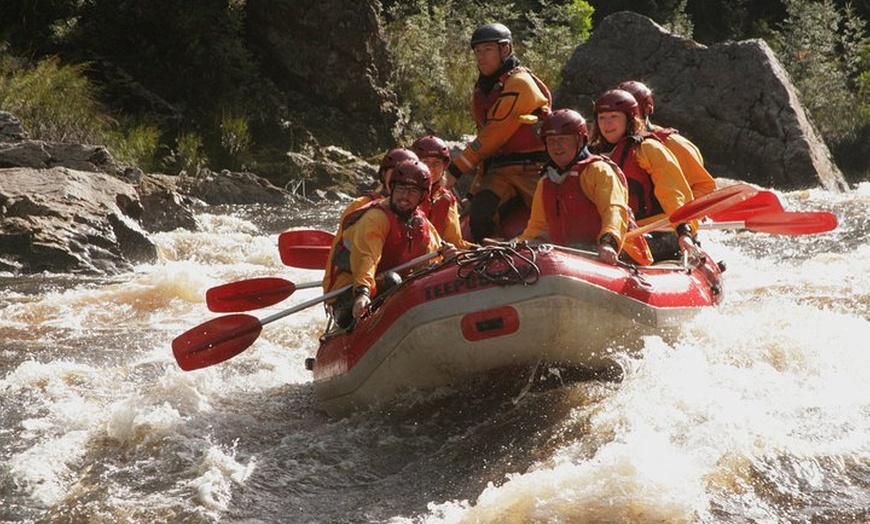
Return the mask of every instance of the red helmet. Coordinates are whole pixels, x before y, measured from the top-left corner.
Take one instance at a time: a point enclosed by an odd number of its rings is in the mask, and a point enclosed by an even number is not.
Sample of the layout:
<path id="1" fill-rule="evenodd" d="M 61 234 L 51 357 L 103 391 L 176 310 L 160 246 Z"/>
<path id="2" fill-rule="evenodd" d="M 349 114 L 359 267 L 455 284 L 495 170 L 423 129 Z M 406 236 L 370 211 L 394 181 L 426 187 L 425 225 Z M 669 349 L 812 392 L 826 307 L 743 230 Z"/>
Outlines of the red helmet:
<path id="1" fill-rule="evenodd" d="M 378 172 L 378 176 L 381 182 L 383 182 L 383 175 L 387 169 L 394 168 L 400 163 L 409 160 L 418 160 L 417 155 L 411 150 L 403 148 L 395 148 L 388 151 L 381 160 Z"/>
<path id="2" fill-rule="evenodd" d="M 390 190 L 393 191 L 394 187 L 398 185 L 403 185 L 416 187 L 422 190 L 426 196 L 431 190 L 431 175 L 428 166 L 417 160 L 406 160 L 397 165 L 390 181 Z"/>
<path id="3" fill-rule="evenodd" d="M 597 99 L 594 105 L 594 112 L 596 115 L 602 112 L 622 112 L 626 114 L 631 118 L 639 115 L 639 104 L 632 94 L 627 91 L 619 89 L 613 89 L 605 92 Z"/>
<path id="4" fill-rule="evenodd" d="M 432 157 L 440 158 L 445 161 L 445 166 L 449 164 L 451 159 L 450 154 L 450 150 L 446 142 L 436 136 L 429 135 L 418 138 L 412 145 L 411 149 L 419 158 Z"/>
<path id="5" fill-rule="evenodd" d="M 588 139 L 588 128 L 585 120 L 580 113 L 571 109 L 558 109 L 551 113 L 543 122 L 540 129 L 540 135 L 543 140 L 548 136 L 563 135 L 575 135 L 579 136 L 581 145 L 585 145 Z"/>
<path id="6" fill-rule="evenodd" d="M 639 105 L 640 115 L 645 118 L 653 113 L 654 107 L 654 101 L 653 94 L 650 88 L 643 83 L 633 80 L 621 82 L 617 87 L 617 88 L 628 92 L 633 95 Z"/>

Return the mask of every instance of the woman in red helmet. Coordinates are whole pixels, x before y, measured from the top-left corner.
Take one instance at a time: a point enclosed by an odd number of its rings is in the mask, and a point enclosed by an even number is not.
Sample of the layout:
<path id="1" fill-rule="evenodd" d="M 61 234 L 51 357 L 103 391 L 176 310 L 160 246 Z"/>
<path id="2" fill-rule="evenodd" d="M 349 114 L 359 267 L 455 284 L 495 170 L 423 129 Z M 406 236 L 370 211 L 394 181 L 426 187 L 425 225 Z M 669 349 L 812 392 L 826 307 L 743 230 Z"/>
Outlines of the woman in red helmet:
<path id="1" fill-rule="evenodd" d="M 540 130 L 550 160 L 543 170 L 534 195 L 530 219 L 525 230 L 520 236 L 521 240 L 537 239 L 562 245 L 591 245 L 597 248 L 600 260 L 616 265 L 619 251 L 624 250 L 635 262 L 646 265 L 653 262 L 643 237 L 636 237 L 627 243 L 623 241 L 625 233 L 633 221 L 628 202 L 628 192 L 624 176 L 612 162 L 602 156 L 591 154 L 587 148 L 588 132 L 586 121 L 578 112 L 568 109 L 561 109 L 554 112 L 543 121 Z"/>
<path id="2" fill-rule="evenodd" d="M 680 207 L 693 200 L 693 194 L 676 158 L 661 141 L 645 129 L 644 123 L 639 116 L 639 105 L 633 96 L 627 91 L 617 89 L 607 91 L 598 98 L 594 104 L 595 126 L 591 134 L 590 147 L 593 151 L 607 156 L 617 164 L 623 172 L 628 182 L 630 206 L 639 225 L 644 225 L 666 217 Z M 656 260 L 679 258 L 682 248 L 689 249 L 694 247 L 692 225 L 686 223 L 677 225 L 677 235 L 664 232 L 653 233 L 649 239 L 650 247 Z"/>
<path id="3" fill-rule="evenodd" d="M 693 193 L 694 199 L 703 196 L 716 190 L 716 182 L 705 167 L 703 158 L 697 146 L 674 128 L 665 128 L 652 123 L 650 117 L 654 110 L 654 100 L 652 90 L 644 84 L 635 80 L 630 80 L 621 83 L 616 87 L 632 94 L 638 103 L 640 116 L 645 123 L 646 130 L 654 134 L 676 157 Z"/>
<path id="4" fill-rule="evenodd" d="M 431 176 L 426 165 L 417 160 L 407 160 L 396 165 L 388 184 L 390 195 L 385 198 L 374 200 L 349 214 L 343 221 L 340 236 L 330 259 L 327 272 L 331 274 L 329 291 L 349 285 L 353 285 L 349 291 L 340 295 L 332 305 L 332 315 L 335 322 L 343 329 L 348 327 L 367 312 L 371 299 L 377 292 L 376 275 L 425 254 L 442 250 L 442 239 L 420 208 L 421 202 L 428 198 L 431 190 Z M 444 243 L 445 256 L 450 256 L 453 246 Z"/>
<path id="5" fill-rule="evenodd" d="M 451 160 L 449 147 L 443 140 L 435 136 L 427 135 L 417 139 L 410 148 L 429 169 L 432 176 L 433 183 L 430 199 L 421 205 L 431 222 L 444 240 L 461 249 L 469 249 L 475 245 L 462 238 L 462 232 L 460 222 L 457 200 L 453 192 L 445 186 L 446 172 Z"/>

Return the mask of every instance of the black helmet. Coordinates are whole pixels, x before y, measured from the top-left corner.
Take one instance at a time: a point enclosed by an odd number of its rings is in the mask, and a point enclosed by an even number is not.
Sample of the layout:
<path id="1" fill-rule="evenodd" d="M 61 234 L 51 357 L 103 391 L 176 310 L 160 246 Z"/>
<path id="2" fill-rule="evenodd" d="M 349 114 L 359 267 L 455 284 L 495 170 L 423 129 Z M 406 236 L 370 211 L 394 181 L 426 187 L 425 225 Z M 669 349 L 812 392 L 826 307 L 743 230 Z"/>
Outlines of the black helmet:
<path id="1" fill-rule="evenodd" d="M 508 43 L 512 43 L 512 38 L 511 31 L 504 25 L 500 23 L 493 23 L 480 26 L 474 32 L 471 38 L 470 45 L 472 48 L 477 44 L 487 42 Z"/>

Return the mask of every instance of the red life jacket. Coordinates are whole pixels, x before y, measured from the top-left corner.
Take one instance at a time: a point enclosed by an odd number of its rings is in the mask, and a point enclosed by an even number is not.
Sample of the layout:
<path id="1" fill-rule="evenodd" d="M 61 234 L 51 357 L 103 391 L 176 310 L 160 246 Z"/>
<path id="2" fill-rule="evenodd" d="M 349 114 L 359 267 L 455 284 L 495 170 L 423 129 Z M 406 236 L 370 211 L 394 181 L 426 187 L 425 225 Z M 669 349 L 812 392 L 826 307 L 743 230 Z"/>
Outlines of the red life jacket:
<path id="1" fill-rule="evenodd" d="M 622 138 L 616 146 L 610 157 L 620 168 L 626 177 L 629 194 L 629 205 L 634 214 L 635 218 L 639 220 L 656 214 L 663 213 L 663 208 L 654 193 L 654 186 L 650 174 L 640 166 L 637 160 L 637 149 L 642 141 L 647 139 L 658 140 L 656 136 L 648 132 L 642 132 L 641 134 Z"/>
<path id="2" fill-rule="evenodd" d="M 599 155 L 590 155 L 571 166 L 567 173 L 567 177 L 560 183 L 555 182 L 548 176 L 544 174 L 543 199 L 546 220 L 551 239 L 555 244 L 566 245 L 580 243 L 593 244 L 597 243 L 597 235 L 601 228 L 601 217 L 593 201 L 584 194 L 580 186 L 579 178 L 584 169 L 593 162 L 603 160 Z"/>
<path id="3" fill-rule="evenodd" d="M 434 225 L 439 234 L 443 234 L 448 222 L 449 213 L 451 206 L 455 204 L 457 200 L 455 196 L 451 190 L 442 187 L 434 198 L 429 203 L 428 210 L 425 210 L 430 222 Z"/>
<path id="4" fill-rule="evenodd" d="M 388 198 L 383 198 L 369 203 L 349 214 L 342 223 L 342 231 L 346 232 L 349 227 L 355 223 L 367 212 L 373 208 L 381 209 L 386 215 L 390 222 L 390 230 L 385 241 L 376 272 L 380 273 L 427 253 L 432 235 L 429 223 L 424 213 L 418 206 L 406 221 L 401 220 L 390 207 Z M 336 245 L 332 261 L 335 269 L 346 272 L 351 272 L 350 261 L 350 251 L 346 245 L 343 232 L 342 237 Z"/>
<path id="5" fill-rule="evenodd" d="M 499 78 L 494 88 L 486 95 L 479 87 L 475 88 L 472 105 L 474 118 L 479 128 L 486 124 L 488 115 L 491 108 L 498 100 L 501 95 L 504 84 L 509 76 L 521 72 L 525 72 L 529 74 L 548 101 L 548 105 L 552 107 L 553 101 L 551 93 L 546 85 L 526 67 L 518 66 L 502 74 Z M 493 155 L 498 156 L 520 152 L 541 151 L 545 149 L 541 140 L 535 132 L 535 126 L 527 125 L 521 125 L 515 133 Z"/>
<path id="6" fill-rule="evenodd" d="M 678 130 L 674 128 L 657 128 L 650 132 L 663 143 L 666 143 L 667 139 L 673 134 L 679 134 Z"/>

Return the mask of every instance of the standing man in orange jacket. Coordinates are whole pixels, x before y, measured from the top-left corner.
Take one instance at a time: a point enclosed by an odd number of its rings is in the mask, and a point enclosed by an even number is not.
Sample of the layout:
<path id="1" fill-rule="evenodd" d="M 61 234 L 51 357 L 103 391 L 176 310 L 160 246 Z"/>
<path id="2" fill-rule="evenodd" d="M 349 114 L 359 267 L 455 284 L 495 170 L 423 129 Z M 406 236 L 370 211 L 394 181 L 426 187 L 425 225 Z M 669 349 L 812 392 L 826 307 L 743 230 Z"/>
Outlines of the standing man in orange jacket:
<path id="1" fill-rule="evenodd" d="M 547 159 L 546 151 L 533 126 L 523 123 L 522 115 L 542 116 L 550 113 L 553 99 L 547 86 L 528 69 L 522 66 L 514 53 L 511 31 L 499 22 L 478 27 L 473 33 L 470 44 L 474 53 L 479 73 L 472 99 L 472 112 L 477 128 L 477 135 L 449 165 L 449 175 L 457 179 L 480 166 L 482 173 L 479 186 L 466 196 L 471 200 L 470 227 L 473 240 L 479 244 L 485 237 L 492 237 L 496 230 L 495 216 L 500 207 L 515 197 L 520 197 L 529 208 L 541 169 Z M 447 185 L 451 187 L 456 180 L 451 180 Z"/>

